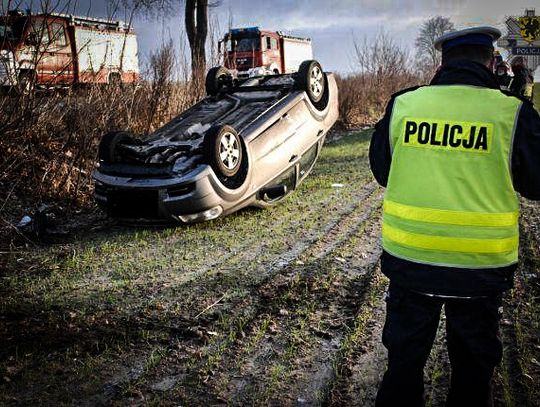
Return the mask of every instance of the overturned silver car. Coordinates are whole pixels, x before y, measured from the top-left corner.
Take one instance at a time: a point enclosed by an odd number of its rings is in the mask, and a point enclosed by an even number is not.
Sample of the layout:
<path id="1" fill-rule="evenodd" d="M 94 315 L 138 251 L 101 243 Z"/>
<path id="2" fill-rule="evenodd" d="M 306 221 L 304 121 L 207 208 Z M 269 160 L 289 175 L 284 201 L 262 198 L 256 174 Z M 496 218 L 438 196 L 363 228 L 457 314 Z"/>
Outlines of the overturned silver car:
<path id="1" fill-rule="evenodd" d="M 212 68 L 207 75 L 206 83 L 207 97 L 144 139 L 139 141 L 123 131 L 105 134 L 99 148 L 99 167 L 94 173 L 96 202 L 112 217 L 127 220 L 174 220 L 186 223 L 215 219 L 248 206 L 266 207 L 277 203 L 295 190 L 312 169 L 322 147 L 326 134 L 338 118 L 338 92 L 334 74 L 324 73 L 317 61 L 305 61 L 296 74 L 266 76 L 238 81 L 223 67 Z"/>

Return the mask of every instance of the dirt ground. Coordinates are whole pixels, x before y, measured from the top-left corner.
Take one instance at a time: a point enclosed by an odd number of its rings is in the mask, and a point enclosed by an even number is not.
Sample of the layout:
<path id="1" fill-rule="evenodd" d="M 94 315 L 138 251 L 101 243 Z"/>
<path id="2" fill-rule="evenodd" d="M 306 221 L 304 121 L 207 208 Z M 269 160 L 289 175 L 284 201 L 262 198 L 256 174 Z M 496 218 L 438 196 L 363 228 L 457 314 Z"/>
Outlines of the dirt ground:
<path id="1" fill-rule="evenodd" d="M 371 178 L 367 157 L 370 132 L 350 133 L 326 146 L 314 170 L 301 187 L 282 204 L 268 210 L 247 210 L 213 222 L 172 228 L 135 228 L 116 225 L 99 216 L 92 217 L 84 229 L 53 245 L 30 246 L 2 254 L 0 297 L 0 405 L 209 405 L 317 405 L 372 406 L 385 365 L 386 352 L 380 341 L 385 312 L 384 297 L 387 281 L 379 270 L 382 191 Z M 495 377 L 496 406 L 539 406 L 540 397 L 539 273 L 540 205 L 523 201 L 521 265 L 516 276 L 516 288 L 506 296 L 501 333 L 505 346 L 505 358 Z M 450 370 L 444 345 L 444 320 L 425 373 L 428 406 L 443 406 Z"/>

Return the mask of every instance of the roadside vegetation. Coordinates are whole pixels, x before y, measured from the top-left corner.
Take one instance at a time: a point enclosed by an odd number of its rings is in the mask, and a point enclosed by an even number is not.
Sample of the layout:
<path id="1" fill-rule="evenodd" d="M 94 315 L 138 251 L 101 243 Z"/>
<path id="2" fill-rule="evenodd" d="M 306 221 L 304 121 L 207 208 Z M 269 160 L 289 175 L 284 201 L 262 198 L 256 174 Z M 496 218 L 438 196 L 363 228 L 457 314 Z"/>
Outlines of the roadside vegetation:
<path id="1" fill-rule="evenodd" d="M 235 405 L 291 405 L 295 404 L 372 405 L 384 368 L 386 353 L 380 341 L 384 312 L 384 293 L 387 282 L 378 269 L 380 221 L 383 190 L 370 177 L 367 154 L 371 131 L 349 134 L 327 145 L 313 171 L 299 190 L 280 205 L 268 210 L 246 210 L 217 221 L 173 228 L 127 228 L 97 218 L 94 228 L 80 231 L 64 242 L 5 255 L 0 307 L 0 404 L 178 405 L 227 403 Z M 505 362 L 497 375 L 497 406 L 533 406 L 538 399 L 535 383 L 540 379 L 538 331 L 539 253 L 538 204 L 525 203 L 522 251 L 524 262 L 518 274 L 516 289 L 508 295 L 504 310 L 503 338 L 507 349 Z M 442 327 L 425 375 L 430 405 L 442 407 L 448 379 L 448 365 Z"/>

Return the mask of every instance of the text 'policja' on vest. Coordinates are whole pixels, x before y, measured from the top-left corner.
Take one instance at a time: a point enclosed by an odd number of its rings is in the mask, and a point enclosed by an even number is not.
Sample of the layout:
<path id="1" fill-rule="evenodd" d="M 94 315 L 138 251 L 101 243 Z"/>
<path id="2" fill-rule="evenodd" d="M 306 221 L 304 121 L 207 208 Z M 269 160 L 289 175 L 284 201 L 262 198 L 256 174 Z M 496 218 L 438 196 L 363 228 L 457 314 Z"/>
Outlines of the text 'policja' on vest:
<path id="1" fill-rule="evenodd" d="M 452 122 L 437 120 L 430 120 L 411 118 L 406 118 L 405 123 L 402 140 L 404 146 L 449 150 L 480 153 L 489 153 L 493 134 L 493 125 L 489 123 Z"/>

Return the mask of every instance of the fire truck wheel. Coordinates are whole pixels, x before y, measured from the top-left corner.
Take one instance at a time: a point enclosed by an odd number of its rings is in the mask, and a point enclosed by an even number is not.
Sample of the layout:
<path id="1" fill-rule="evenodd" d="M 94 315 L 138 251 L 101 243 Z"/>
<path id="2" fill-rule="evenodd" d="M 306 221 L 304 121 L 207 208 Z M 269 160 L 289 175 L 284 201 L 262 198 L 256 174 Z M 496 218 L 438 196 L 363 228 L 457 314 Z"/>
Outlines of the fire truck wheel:
<path id="1" fill-rule="evenodd" d="M 302 63 L 296 76 L 296 85 L 298 89 L 304 90 L 307 94 L 310 100 L 320 111 L 326 107 L 325 99 L 325 94 L 327 94 L 327 81 L 326 76 L 319 62 L 312 60 L 307 60 Z"/>
<path id="2" fill-rule="evenodd" d="M 108 84 L 114 86 L 118 86 L 122 85 L 122 81 L 121 74 L 117 72 L 114 72 L 110 74 L 108 80 Z"/>
<path id="3" fill-rule="evenodd" d="M 135 144 L 136 142 L 130 133 L 121 131 L 115 132 L 109 132 L 104 135 L 99 145 L 98 154 L 98 159 L 106 163 L 116 163 L 120 161 L 120 156 L 117 148 L 119 144 Z"/>
<path id="4" fill-rule="evenodd" d="M 18 88 L 20 93 L 23 94 L 30 94 L 34 88 L 35 82 L 35 73 L 32 71 L 24 71 L 19 74 L 18 83 Z"/>
<path id="5" fill-rule="evenodd" d="M 211 68 L 207 74 L 205 83 L 206 91 L 207 95 L 211 96 L 215 96 L 225 87 L 231 84 L 233 79 L 232 75 L 228 69 L 222 66 L 221 66 Z"/>
<path id="6" fill-rule="evenodd" d="M 208 130 L 205 135 L 203 143 L 203 151 L 207 161 L 223 184 L 227 187 L 232 189 L 240 187 L 244 181 L 247 175 L 247 159 L 242 139 L 233 127 L 226 125 L 221 126 L 216 126 Z"/>

